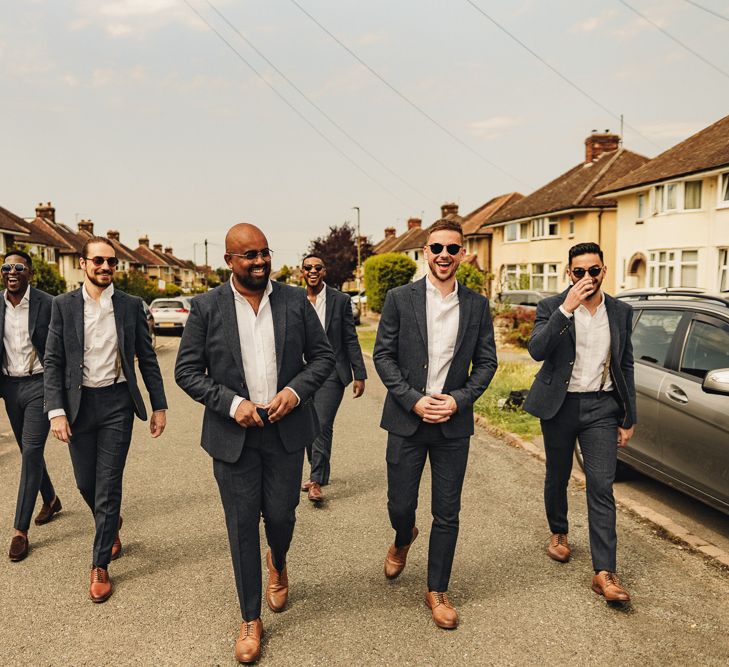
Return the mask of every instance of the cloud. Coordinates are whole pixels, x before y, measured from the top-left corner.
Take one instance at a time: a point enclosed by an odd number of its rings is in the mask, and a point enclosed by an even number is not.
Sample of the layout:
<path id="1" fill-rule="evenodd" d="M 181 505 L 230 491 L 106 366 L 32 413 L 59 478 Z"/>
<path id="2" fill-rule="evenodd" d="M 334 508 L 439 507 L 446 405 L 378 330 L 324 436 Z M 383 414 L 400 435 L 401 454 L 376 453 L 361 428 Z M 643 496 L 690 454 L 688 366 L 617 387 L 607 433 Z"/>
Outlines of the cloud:
<path id="1" fill-rule="evenodd" d="M 519 126 L 523 122 L 521 118 L 506 116 L 497 116 L 469 123 L 467 127 L 472 135 L 488 139 L 499 137 L 507 130 Z"/>

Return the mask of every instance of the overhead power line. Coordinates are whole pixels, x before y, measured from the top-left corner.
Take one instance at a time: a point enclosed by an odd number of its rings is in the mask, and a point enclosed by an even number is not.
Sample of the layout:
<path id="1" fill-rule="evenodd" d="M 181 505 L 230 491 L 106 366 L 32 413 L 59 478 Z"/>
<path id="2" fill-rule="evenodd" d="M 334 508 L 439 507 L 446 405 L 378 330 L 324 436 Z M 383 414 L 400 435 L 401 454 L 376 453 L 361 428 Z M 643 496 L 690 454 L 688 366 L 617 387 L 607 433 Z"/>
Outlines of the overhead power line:
<path id="1" fill-rule="evenodd" d="M 370 151 L 340 124 L 335 120 L 314 101 L 273 62 L 216 7 L 210 0 L 206 0 L 207 3 L 230 28 L 273 69 L 302 97 L 331 124 L 368 156 L 380 166 L 417 194 L 434 204 L 438 204 L 432 198 L 407 181 Z"/>
<path id="2" fill-rule="evenodd" d="M 370 180 L 397 200 L 407 208 L 413 208 L 386 186 L 376 179 L 355 160 L 346 153 L 315 125 L 281 93 L 203 16 L 188 0 L 182 0 L 190 9 L 255 75 L 281 99 L 296 115 L 308 125 L 338 153 Z"/>
<path id="3" fill-rule="evenodd" d="M 348 53 L 360 64 L 382 83 L 411 107 L 454 141 L 481 160 L 503 174 L 527 187 L 532 187 L 518 177 L 498 165 L 475 149 L 442 124 L 421 107 L 404 94 L 400 90 L 381 75 L 340 39 L 334 34 L 296 0 L 290 0 L 300 11 Z"/>
<path id="4" fill-rule="evenodd" d="M 642 133 L 635 127 L 623 121 L 622 116 L 618 114 L 603 104 L 584 89 L 561 72 L 500 23 L 484 10 L 475 2 L 471 0 L 464 0 L 500 30 L 566 83 L 598 107 L 611 116 L 620 121 L 623 125 L 658 149 L 663 150 L 663 147 Z"/>
<path id="5" fill-rule="evenodd" d="M 729 79 L 729 73 L 697 52 L 686 44 L 671 34 L 658 24 L 649 18 L 634 7 L 624 0 L 617 0 L 622 4 L 674 42 L 725 77 Z"/>
<path id="6" fill-rule="evenodd" d="M 719 13 L 692 0 L 683 0 L 693 6 L 715 17 L 725 21 L 729 22 L 729 17 Z"/>

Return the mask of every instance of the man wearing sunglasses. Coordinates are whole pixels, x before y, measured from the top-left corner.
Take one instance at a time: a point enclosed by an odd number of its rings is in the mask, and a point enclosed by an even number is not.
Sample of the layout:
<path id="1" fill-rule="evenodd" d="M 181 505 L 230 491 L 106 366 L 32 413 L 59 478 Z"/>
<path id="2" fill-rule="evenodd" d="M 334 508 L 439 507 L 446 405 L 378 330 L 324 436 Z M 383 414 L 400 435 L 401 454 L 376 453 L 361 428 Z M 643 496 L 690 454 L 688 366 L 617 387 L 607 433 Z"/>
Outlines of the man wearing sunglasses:
<path id="1" fill-rule="evenodd" d="M 259 657 L 263 628 L 261 618 L 261 560 L 259 526 L 262 515 L 269 549 L 265 557 L 269 576 L 264 598 L 272 612 L 282 612 L 286 607 L 289 589 L 286 560 L 295 524 L 295 511 L 299 502 L 304 450 L 319 433 L 312 397 L 334 368 L 334 355 L 314 310 L 307 301 L 304 290 L 270 280 L 272 256 L 264 232 L 250 224 L 242 223 L 233 226 L 226 235 L 224 258 L 232 273 L 230 281 L 193 299 L 190 315 L 183 333 L 175 367 L 175 381 L 188 395 L 205 406 L 200 444 L 213 459 L 213 469 L 223 505 L 242 620 L 234 654 L 240 663 L 255 662 Z"/>
<path id="2" fill-rule="evenodd" d="M 108 572 L 108 564 L 122 554 L 119 533 L 121 526 L 122 479 L 132 434 L 134 415 L 146 421 L 147 412 L 137 383 L 134 360 L 136 355 L 140 372 L 148 391 L 153 412 L 150 422 L 150 431 L 153 438 L 159 437 L 165 429 L 167 404 L 158 362 L 153 347 L 141 299 L 114 289 L 113 276 L 118 262 L 113 244 L 104 237 L 92 237 L 84 244 L 79 262 L 85 276 L 82 287 L 54 298 L 46 352 L 45 406 L 54 436 L 68 444 L 77 487 L 94 515 L 95 527 L 89 595 L 93 602 L 104 602 L 112 595 L 113 587 Z"/>
<path id="3" fill-rule="evenodd" d="M 0 268 L 5 289 L 0 304 L 0 390 L 11 426 L 21 453 L 21 471 L 14 524 L 15 534 L 11 541 L 9 555 L 10 561 L 20 561 L 27 557 L 29 550 L 28 532 L 32 514 L 39 491 L 44 503 L 35 520 L 36 525 L 46 524 L 61 508 L 61 503 L 55 492 L 44 463 L 44 450 L 49 429 L 48 421 L 43 412 L 43 365 L 53 296 L 29 286 L 33 271 L 32 258 L 24 251 L 14 250 L 9 252 Z"/>
<path id="4" fill-rule="evenodd" d="M 625 603 L 631 598 L 616 576 L 616 513 L 613 492 L 618 447 L 624 447 L 632 436 L 636 419 L 636 402 L 631 338 L 632 324 L 632 307 L 604 293 L 601 287 L 606 272 L 600 247 L 594 243 L 581 243 L 569 249 L 568 269 L 572 285 L 561 294 L 544 299 L 538 303 L 535 324 L 529 344 L 529 352 L 535 360 L 544 362 L 534 381 L 525 403 L 525 410 L 540 418 L 546 452 L 545 505 L 551 536 L 547 549 L 548 556 L 557 562 L 567 562 L 572 555 L 568 540 L 567 491 L 572 465 L 575 442 L 579 441 L 585 468 L 590 544 L 594 574 L 591 588 L 610 602 Z"/>
<path id="5" fill-rule="evenodd" d="M 426 601 L 436 625 L 450 630 L 458 625 L 458 616 L 447 593 L 458 533 L 461 491 L 465 473 L 471 436 L 474 432 L 473 405 L 489 385 L 497 367 L 493 328 L 487 299 L 456 282 L 456 271 L 465 254 L 461 225 L 445 218 L 430 228 L 424 251 L 430 269 L 426 277 L 411 284 L 389 290 L 385 300 L 373 354 L 376 369 L 388 391 L 380 425 L 387 431 L 388 511 L 395 538 L 386 555 L 384 569 L 386 578 L 394 579 L 404 570 L 409 548 L 419 533 L 415 523 L 420 481 L 426 458 L 430 459 L 432 482 L 432 524 L 429 547 Z"/>
<path id="6" fill-rule="evenodd" d="M 311 467 L 310 478 L 301 488 L 308 493 L 308 500 L 318 504 L 325 499 L 321 488 L 329 483 L 334 421 L 346 387 L 353 381 L 353 395 L 355 399 L 363 395 L 367 375 L 355 326 L 350 297 L 325 283 L 327 273 L 324 261 L 316 255 L 307 255 L 301 263 L 309 301 L 314 307 L 320 322 L 334 351 L 336 362 L 334 370 L 315 394 L 314 402 L 320 426 L 320 432 L 316 439 L 306 450 Z"/>

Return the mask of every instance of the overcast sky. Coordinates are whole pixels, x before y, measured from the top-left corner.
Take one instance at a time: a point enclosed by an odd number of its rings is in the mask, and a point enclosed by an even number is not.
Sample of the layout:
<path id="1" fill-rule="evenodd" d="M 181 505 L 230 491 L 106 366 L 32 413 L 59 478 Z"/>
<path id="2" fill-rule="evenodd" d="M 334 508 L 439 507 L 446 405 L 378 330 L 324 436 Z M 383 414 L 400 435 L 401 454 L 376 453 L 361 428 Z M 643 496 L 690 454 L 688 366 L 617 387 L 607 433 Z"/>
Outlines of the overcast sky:
<path id="1" fill-rule="evenodd" d="M 123 242 L 135 248 L 140 234 L 172 247 L 179 257 L 193 258 L 193 244 L 210 241 L 210 264 L 221 265 L 225 230 L 239 220 L 255 223 L 267 233 L 276 265 L 297 262 L 312 238 L 325 234 L 329 226 L 356 219 L 352 206 L 360 206 L 362 232 L 378 242 L 386 225 L 402 231 L 409 216 L 437 219 L 442 202 L 457 201 L 464 214 L 504 191 L 528 193 L 584 159 L 583 141 L 592 129 L 620 129 L 612 113 L 626 115 L 625 147 L 651 157 L 729 113 L 729 0 L 696 0 L 701 6 L 728 18 L 723 20 L 683 0 L 628 0 L 631 5 L 723 72 L 688 52 L 617 0 L 474 0 L 486 13 L 599 103 L 591 102 L 506 35 L 465 0 L 295 0 L 399 92 L 455 138 L 422 115 L 368 71 L 289 0 L 188 0 L 227 40 L 239 57 L 180 0 L 16 0 L 0 3 L 0 205 L 24 217 L 32 217 L 37 202 L 53 201 L 59 220 L 75 227 L 78 218 L 92 218 L 97 232 L 118 228 Z M 371 157 L 327 121 L 228 26 L 213 6 L 316 104 L 370 153 Z M 332 143 L 321 137 L 244 64 L 243 57 Z"/>

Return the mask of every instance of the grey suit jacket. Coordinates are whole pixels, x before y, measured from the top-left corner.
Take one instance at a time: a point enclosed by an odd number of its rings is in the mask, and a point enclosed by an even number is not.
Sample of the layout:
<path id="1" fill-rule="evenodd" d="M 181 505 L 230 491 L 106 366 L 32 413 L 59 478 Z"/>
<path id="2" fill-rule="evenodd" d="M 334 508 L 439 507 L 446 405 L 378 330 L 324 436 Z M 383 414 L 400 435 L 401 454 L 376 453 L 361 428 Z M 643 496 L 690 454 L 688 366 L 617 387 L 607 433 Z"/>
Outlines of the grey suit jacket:
<path id="1" fill-rule="evenodd" d="M 365 380 L 367 375 L 361 349 L 355 327 L 351 304 L 351 299 L 347 294 L 326 285 L 325 331 L 335 355 L 335 369 L 338 376 L 344 386 L 350 385 L 354 376 L 354 380 Z"/>
<path id="2" fill-rule="evenodd" d="M 53 298 L 50 294 L 29 286 L 29 333 L 31 341 L 37 352 L 39 358 L 43 363 L 45 356 L 46 342 L 51 315 L 51 306 Z M 5 290 L 0 291 L 0 363 L 4 363 L 4 339 L 5 311 L 6 307 L 4 298 Z"/>
<path id="3" fill-rule="evenodd" d="M 205 405 L 201 445 L 213 458 L 232 463 L 239 459 L 245 442 L 247 430 L 230 417 L 230 410 L 234 396 L 249 397 L 243 365 L 234 299 L 230 284 L 226 282 L 215 289 L 194 298 L 179 348 L 175 370 L 175 379 L 179 386 L 195 400 Z M 320 429 L 311 397 L 334 368 L 334 356 L 315 311 L 307 299 L 305 290 L 273 281 L 269 298 L 272 310 L 278 375 L 277 392 L 289 385 L 298 394 L 301 403 L 278 423 L 279 434 L 286 450 L 293 453 L 313 442 Z"/>
<path id="4" fill-rule="evenodd" d="M 63 408 L 70 423 L 74 422 L 79 412 L 82 389 L 84 353 L 84 301 L 81 288 L 53 298 L 51 317 L 46 347 L 44 370 L 45 412 Z M 135 354 L 143 380 L 148 391 L 153 411 L 168 409 L 160 370 L 151 339 L 141 299 L 115 289 L 112 301 L 122 368 L 133 403 L 135 413 L 141 420 L 146 420 L 147 413 L 136 378 L 134 360 Z"/>
<path id="5" fill-rule="evenodd" d="M 526 411 L 542 419 L 551 419 L 557 414 L 565 398 L 572 373 L 576 352 L 574 317 L 568 319 L 558 308 L 564 301 L 569 290 L 538 302 L 535 324 L 528 347 L 530 354 L 535 360 L 544 362 L 535 379 L 524 405 Z M 636 406 L 632 344 L 631 339 L 633 310 L 631 306 L 605 294 L 605 302 L 609 323 L 611 339 L 611 355 L 610 374 L 623 410 L 621 425 L 628 429 L 636 423 Z"/>
<path id="6" fill-rule="evenodd" d="M 381 420 L 381 427 L 393 434 L 406 437 L 414 434 L 422 420 L 412 410 L 416 402 L 425 395 L 428 364 L 428 334 L 427 330 L 425 278 L 411 284 L 392 289 L 387 293 L 377 334 L 373 357 L 376 369 L 388 391 Z M 459 410 L 441 427 L 446 438 L 466 437 L 474 433 L 473 405 L 488 386 L 497 368 L 497 361 L 493 329 L 487 298 L 459 284 L 459 324 L 454 355 L 443 390 L 455 399 Z"/>

